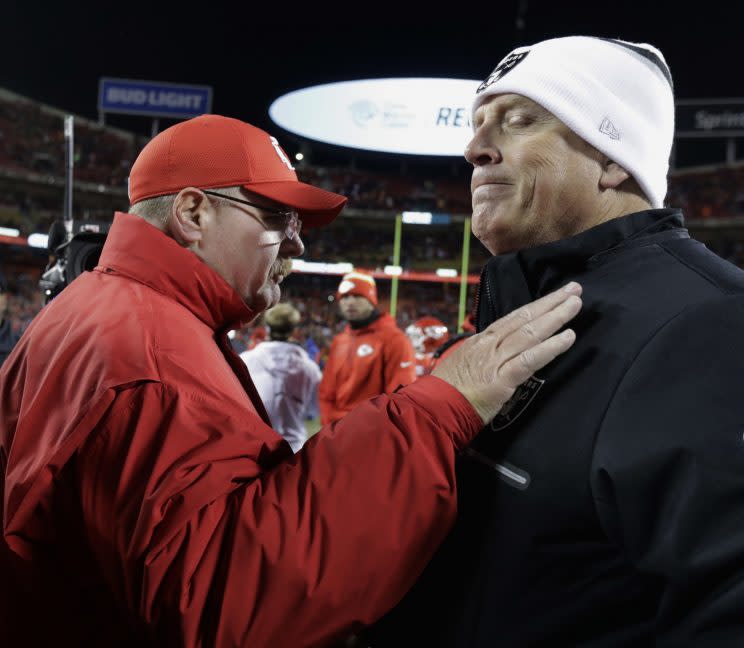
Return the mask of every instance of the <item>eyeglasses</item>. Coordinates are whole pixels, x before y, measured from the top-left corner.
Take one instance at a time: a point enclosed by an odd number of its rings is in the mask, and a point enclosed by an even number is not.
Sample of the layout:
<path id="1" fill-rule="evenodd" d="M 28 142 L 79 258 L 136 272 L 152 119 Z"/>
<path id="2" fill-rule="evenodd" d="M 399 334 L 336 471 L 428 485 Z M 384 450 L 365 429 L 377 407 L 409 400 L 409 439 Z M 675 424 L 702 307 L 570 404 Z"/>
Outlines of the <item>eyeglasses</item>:
<path id="1" fill-rule="evenodd" d="M 299 238 L 303 222 L 299 219 L 297 211 L 285 209 L 277 209 L 269 207 L 209 190 L 202 190 L 203 193 L 231 201 L 244 204 L 264 211 L 282 218 L 282 223 L 278 226 L 271 226 L 262 219 L 256 218 L 262 225 L 266 226 L 270 229 L 283 232 L 286 238 L 291 239 Z"/>

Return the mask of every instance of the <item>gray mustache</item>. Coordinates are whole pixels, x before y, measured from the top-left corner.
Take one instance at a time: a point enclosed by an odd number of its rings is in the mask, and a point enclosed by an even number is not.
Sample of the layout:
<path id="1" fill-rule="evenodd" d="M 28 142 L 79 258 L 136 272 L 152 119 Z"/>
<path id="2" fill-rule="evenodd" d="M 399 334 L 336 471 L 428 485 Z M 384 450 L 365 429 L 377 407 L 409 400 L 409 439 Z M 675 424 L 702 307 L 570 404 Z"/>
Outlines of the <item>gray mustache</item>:
<path id="1" fill-rule="evenodd" d="M 285 277 L 291 273 L 292 269 L 292 263 L 291 259 L 283 259 L 277 261 L 273 269 L 272 275 L 282 274 Z"/>

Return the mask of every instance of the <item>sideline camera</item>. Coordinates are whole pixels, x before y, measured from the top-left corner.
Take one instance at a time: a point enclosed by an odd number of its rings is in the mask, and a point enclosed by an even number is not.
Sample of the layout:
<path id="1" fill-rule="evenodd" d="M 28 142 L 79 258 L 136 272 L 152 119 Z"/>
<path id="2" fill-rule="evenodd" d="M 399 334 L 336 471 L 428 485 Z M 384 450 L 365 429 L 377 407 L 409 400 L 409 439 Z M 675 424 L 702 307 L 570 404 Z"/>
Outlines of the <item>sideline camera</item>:
<path id="1" fill-rule="evenodd" d="M 59 294 L 63 289 L 83 272 L 92 270 L 97 264 L 111 224 L 106 222 L 90 221 L 73 221 L 69 232 L 64 222 L 58 221 L 52 225 L 49 233 L 48 246 L 50 260 L 39 282 L 46 304 Z"/>

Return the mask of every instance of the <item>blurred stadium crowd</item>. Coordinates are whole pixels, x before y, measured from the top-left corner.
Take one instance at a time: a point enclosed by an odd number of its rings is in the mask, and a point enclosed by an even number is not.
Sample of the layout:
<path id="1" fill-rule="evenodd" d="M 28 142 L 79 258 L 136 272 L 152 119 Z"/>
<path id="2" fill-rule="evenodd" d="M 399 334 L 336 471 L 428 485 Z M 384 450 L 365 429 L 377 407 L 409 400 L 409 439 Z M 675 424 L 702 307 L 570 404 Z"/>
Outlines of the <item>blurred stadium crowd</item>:
<path id="1" fill-rule="evenodd" d="M 468 175 L 443 166 L 438 172 L 401 169 L 397 172 L 316 166 L 303 163 L 296 167 L 301 179 L 350 197 L 345 215 L 323 230 L 303 230 L 307 261 L 340 262 L 379 272 L 393 261 L 394 214 L 408 209 L 449 215 L 449 225 L 414 225 L 404 228 L 400 265 L 403 269 L 431 273 L 440 268 L 461 269 L 463 224 L 470 207 Z M 19 231 L 19 241 L 33 233 L 45 233 L 61 215 L 64 186 L 63 112 L 0 89 L 0 227 Z M 695 236 L 724 258 L 744 267 L 744 163 L 677 170 L 671 176 L 667 204 L 681 207 Z M 75 124 L 75 218 L 108 221 L 115 210 L 127 210 L 126 186 L 130 165 L 147 141 L 145 137 L 77 117 Z M 298 340 L 322 366 L 331 337 L 342 327 L 333 298 L 339 276 L 294 273 L 284 284 L 283 300 L 292 302 L 304 317 L 297 333 Z M 38 280 L 48 260 L 46 250 L 32 248 L 0 235 L 0 267 L 10 284 L 9 310 L 12 329 L 21 333 L 43 305 Z M 396 318 L 401 329 L 425 314 L 439 318 L 453 333 L 457 325 L 459 293 L 458 283 L 400 281 Z M 234 333 L 233 343 L 239 352 L 251 347 L 265 335 L 260 321 L 253 326 Z M 489 254 L 472 235 L 469 272 L 476 276 Z M 390 296 L 390 280 L 378 280 L 381 306 L 386 310 Z M 468 290 L 468 309 L 473 305 L 474 287 Z"/>

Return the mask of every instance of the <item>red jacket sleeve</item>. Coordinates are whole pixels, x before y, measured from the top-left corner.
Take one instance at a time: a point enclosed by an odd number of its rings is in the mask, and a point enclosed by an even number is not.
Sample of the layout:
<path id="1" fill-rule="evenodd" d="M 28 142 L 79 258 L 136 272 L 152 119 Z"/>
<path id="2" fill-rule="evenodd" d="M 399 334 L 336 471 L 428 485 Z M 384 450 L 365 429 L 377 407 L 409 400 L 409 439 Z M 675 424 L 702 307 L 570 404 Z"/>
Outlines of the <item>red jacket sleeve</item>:
<path id="1" fill-rule="evenodd" d="M 385 364 L 384 368 L 385 392 L 390 393 L 400 386 L 409 384 L 416 380 L 416 369 L 415 352 L 410 341 L 406 335 L 401 332 L 388 338 L 385 345 Z"/>
<path id="2" fill-rule="evenodd" d="M 331 343 L 327 360 L 323 370 L 323 374 L 318 388 L 320 419 L 322 425 L 326 425 L 332 422 L 338 418 L 336 414 L 336 379 L 337 375 L 336 344 L 335 339 Z"/>
<path id="3" fill-rule="evenodd" d="M 273 433 L 257 417 L 241 409 L 172 390 L 157 382 L 120 392 L 106 417 L 103 429 L 80 451 L 78 481 L 88 539 L 112 591 L 159 645 L 208 646 L 324 646 L 358 624 L 371 624 L 397 602 L 416 579 L 451 526 L 456 508 L 454 454 L 482 428 L 482 421 L 460 393 L 436 377 L 426 377 L 397 393 L 366 401 L 334 426 L 322 428 L 297 455 L 289 456 L 287 445 L 267 443 Z"/>

